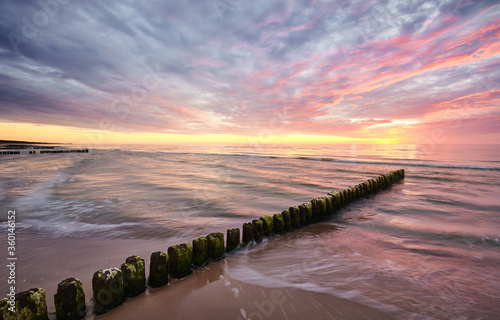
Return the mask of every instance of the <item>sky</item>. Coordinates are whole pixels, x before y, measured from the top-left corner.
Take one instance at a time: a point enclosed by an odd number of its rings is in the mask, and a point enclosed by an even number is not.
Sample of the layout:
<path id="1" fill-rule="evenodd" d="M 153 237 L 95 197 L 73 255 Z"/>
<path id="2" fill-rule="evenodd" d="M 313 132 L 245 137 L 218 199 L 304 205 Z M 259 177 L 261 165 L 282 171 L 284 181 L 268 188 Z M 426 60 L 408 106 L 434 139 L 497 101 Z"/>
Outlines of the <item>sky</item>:
<path id="1" fill-rule="evenodd" d="M 496 0 L 442 0 L 436 1 L 386 0 L 331 1 L 255 0 L 158 1 L 52 0 L 27 1 L 1 0 L 0 5 L 0 139 L 98 144 L 103 143 L 238 143 L 246 141 L 268 143 L 328 142 L 345 143 L 498 143 L 500 139 L 500 3 Z"/>

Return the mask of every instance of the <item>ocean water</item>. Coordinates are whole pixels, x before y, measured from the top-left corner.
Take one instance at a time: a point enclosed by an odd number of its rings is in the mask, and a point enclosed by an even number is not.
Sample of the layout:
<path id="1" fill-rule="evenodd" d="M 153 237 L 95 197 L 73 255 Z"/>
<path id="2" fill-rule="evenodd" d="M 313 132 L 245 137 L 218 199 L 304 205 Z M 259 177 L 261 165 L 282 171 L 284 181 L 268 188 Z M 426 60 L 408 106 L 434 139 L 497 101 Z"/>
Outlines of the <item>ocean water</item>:
<path id="1" fill-rule="evenodd" d="M 213 232 L 224 231 L 266 214 L 274 214 L 334 190 L 348 187 L 395 169 L 405 168 L 406 178 L 391 188 L 347 206 L 326 221 L 270 239 L 232 256 L 227 272 L 235 279 L 268 287 L 306 290 L 346 298 L 383 311 L 397 319 L 497 319 L 500 311 L 500 152 L 497 145 L 320 145 L 298 146 L 273 145 L 219 146 L 123 146 L 99 146 L 87 154 L 57 154 L 0 156 L 0 207 L 5 211 L 0 220 L 6 231 L 7 210 L 15 209 L 17 214 L 17 233 L 52 239 L 139 239 L 143 241 L 164 241 L 171 245 Z M 2 294 L 6 285 L 2 274 Z"/>

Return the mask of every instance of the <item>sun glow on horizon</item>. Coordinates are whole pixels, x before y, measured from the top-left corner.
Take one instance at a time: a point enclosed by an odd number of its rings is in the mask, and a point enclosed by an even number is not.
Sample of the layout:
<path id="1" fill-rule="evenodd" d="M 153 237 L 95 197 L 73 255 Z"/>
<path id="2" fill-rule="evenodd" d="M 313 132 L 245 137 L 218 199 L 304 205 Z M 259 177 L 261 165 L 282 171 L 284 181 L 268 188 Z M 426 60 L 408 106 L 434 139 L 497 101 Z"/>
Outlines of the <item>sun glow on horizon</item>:
<path id="1" fill-rule="evenodd" d="M 394 144 L 400 142 L 395 139 L 348 137 L 333 135 L 322 135 L 290 133 L 291 134 L 281 133 L 274 134 L 271 130 L 261 130 L 259 134 L 251 136 L 230 133 L 216 134 L 195 134 L 197 135 L 162 133 L 131 133 L 79 128 L 62 126 L 32 124 L 28 123 L 1 123 L 0 139 L 5 140 L 30 141 L 34 142 L 65 143 L 91 147 L 109 144 L 198 144 L 202 143 L 213 144 L 308 144 L 335 143 L 340 144 L 344 143 L 379 144 Z"/>

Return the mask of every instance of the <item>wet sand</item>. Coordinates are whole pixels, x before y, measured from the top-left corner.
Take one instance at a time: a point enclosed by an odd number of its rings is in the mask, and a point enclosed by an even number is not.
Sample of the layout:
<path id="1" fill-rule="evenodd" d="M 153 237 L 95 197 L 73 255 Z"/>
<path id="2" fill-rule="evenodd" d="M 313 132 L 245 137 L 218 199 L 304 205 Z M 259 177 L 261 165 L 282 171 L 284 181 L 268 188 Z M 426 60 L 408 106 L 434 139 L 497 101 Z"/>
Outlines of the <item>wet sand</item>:
<path id="1" fill-rule="evenodd" d="M 326 294 L 310 292 L 291 288 L 268 288 L 249 284 L 231 278 L 227 272 L 231 267 L 232 262 L 238 260 L 238 253 L 217 262 L 211 262 L 205 267 L 182 279 L 172 279 L 168 285 L 160 288 L 148 288 L 146 292 L 134 298 L 129 298 L 120 306 L 101 316 L 87 315 L 86 320 L 161 319 L 169 318 L 180 319 L 341 319 L 390 319 L 389 315 L 354 302 Z M 53 298 L 59 282 L 69 277 L 75 277 L 81 280 L 86 296 L 87 305 L 91 306 L 92 291 L 91 282 L 93 272 L 103 268 L 120 266 L 128 256 L 135 254 L 145 257 L 148 271 L 150 255 L 153 251 L 166 250 L 168 245 L 165 240 L 107 239 L 46 238 L 34 235 L 19 235 L 18 244 L 17 293 L 33 287 L 45 288 L 50 319 L 55 319 Z M 6 283 L 2 272 L 1 283 Z"/>
<path id="2" fill-rule="evenodd" d="M 160 288 L 149 288 L 147 292 L 134 298 L 128 298 L 124 304 L 103 315 L 96 316 L 94 320 L 147 319 L 291 319 L 391 319 L 389 315 L 345 299 L 337 298 L 330 295 L 288 288 L 267 288 L 244 283 L 229 277 L 225 270 L 231 266 L 231 256 L 225 260 L 211 263 L 203 269 L 197 271 L 183 279 L 175 279 L 167 286 Z"/>

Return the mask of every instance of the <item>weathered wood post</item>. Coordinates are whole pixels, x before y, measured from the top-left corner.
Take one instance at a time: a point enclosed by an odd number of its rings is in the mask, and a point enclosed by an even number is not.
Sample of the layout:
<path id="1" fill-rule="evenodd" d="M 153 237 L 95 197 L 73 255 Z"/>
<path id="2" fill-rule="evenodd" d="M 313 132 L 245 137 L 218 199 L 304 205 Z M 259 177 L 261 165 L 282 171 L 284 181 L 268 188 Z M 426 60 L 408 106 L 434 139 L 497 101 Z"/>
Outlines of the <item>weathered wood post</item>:
<path id="1" fill-rule="evenodd" d="M 148 283 L 150 287 L 160 287 L 168 283 L 169 279 L 168 278 L 168 253 L 160 251 L 151 253 L 150 266 L 149 279 Z"/>
<path id="2" fill-rule="evenodd" d="M 193 266 L 196 268 L 201 268 L 207 264 L 208 262 L 208 245 L 206 237 L 198 237 L 192 241 L 193 251 Z"/>
<path id="3" fill-rule="evenodd" d="M 58 284 L 57 292 L 54 296 L 54 300 L 56 311 L 56 320 L 78 320 L 83 318 L 86 314 L 85 295 L 83 290 L 81 281 L 75 278 L 68 278 Z"/>
<path id="4" fill-rule="evenodd" d="M 132 297 L 137 295 L 145 291 L 146 287 L 145 263 L 144 259 L 138 256 L 129 256 L 124 264 L 122 264 L 121 269 L 123 276 L 123 280 L 124 296 L 128 297 Z"/>
<path id="5" fill-rule="evenodd" d="M 208 248 L 208 253 L 209 259 L 213 261 L 217 261 L 223 258 L 225 250 L 224 245 L 224 235 L 221 231 L 217 233 L 212 233 L 207 236 Z"/>
<path id="6" fill-rule="evenodd" d="M 121 270 L 117 268 L 110 268 L 104 269 L 95 272 L 93 276 L 92 281 L 94 304 L 94 310 L 96 314 L 102 314 L 111 309 L 119 305 L 124 302 L 123 289 L 123 276 Z"/>
<path id="7" fill-rule="evenodd" d="M 169 272 L 172 277 L 177 278 L 182 278 L 191 273 L 192 272 L 193 254 L 193 248 L 191 243 L 187 242 L 169 247 L 168 249 L 169 263 Z"/>
<path id="8" fill-rule="evenodd" d="M 226 248 L 226 252 L 230 252 L 238 248 L 240 244 L 240 229 L 238 228 L 234 228 L 232 229 L 228 229 L 227 231 Z"/>

